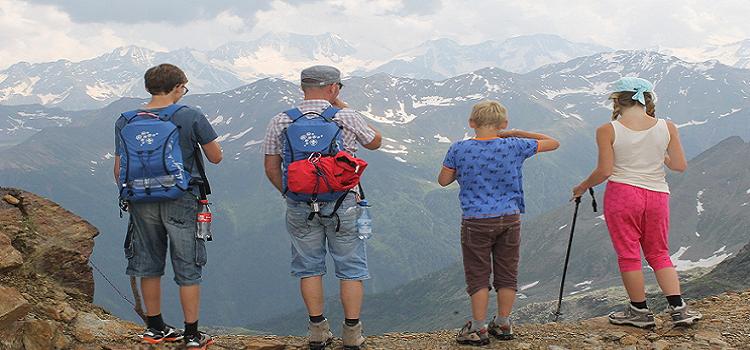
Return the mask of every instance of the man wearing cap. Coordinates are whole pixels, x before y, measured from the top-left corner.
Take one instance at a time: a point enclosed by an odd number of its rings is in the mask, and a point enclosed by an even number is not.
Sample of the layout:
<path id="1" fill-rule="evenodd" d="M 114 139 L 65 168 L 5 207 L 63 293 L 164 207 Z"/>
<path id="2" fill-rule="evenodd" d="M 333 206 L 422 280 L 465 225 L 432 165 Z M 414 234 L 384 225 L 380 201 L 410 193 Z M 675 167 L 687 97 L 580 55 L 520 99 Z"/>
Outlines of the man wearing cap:
<path id="1" fill-rule="evenodd" d="M 328 321 L 324 316 L 324 298 L 322 277 L 325 273 L 326 242 L 335 266 L 336 276 L 340 281 L 340 294 L 345 316 L 343 327 L 343 344 L 346 349 L 357 350 L 364 342 L 361 323 L 359 319 L 364 290 L 362 281 L 369 278 L 364 240 L 360 239 L 356 231 L 356 210 L 351 209 L 357 206 L 354 195 L 347 195 L 338 209 L 338 219 L 324 217 L 334 212 L 335 202 L 315 202 L 314 209 L 311 203 L 287 198 L 286 226 L 291 238 L 292 253 L 291 274 L 300 280 L 301 293 L 309 314 L 308 341 L 311 349 L 322 349 L 329 345 L 333 338 Z M 295 107 L 303 114 L 311 112 L 322 113 L 332 106 L 342 109 L 331 119 L 343 128 L 343 149 L 353 154 L 357 151 L 359 145 L 370 150 L 378 149 L 381 145 L 382 138 L 379 132 L 367 124 L 363 116 L 351 109 L 337 97 L 342 88 L 340 71 L 334 67 L 318 65 L 304 69 L 301 73 L 301 86 L 305 100 Z M 264 166 L 268 179 L 278 191 L 285 193 L 282 166 L 285 140 L 283 131 L 293 122 L 287 113 L 280 113 L 271 119 L 267 129 L 262 149 L 265 155 Z M 315 212 L 322 214 L 310 219 Z"/>

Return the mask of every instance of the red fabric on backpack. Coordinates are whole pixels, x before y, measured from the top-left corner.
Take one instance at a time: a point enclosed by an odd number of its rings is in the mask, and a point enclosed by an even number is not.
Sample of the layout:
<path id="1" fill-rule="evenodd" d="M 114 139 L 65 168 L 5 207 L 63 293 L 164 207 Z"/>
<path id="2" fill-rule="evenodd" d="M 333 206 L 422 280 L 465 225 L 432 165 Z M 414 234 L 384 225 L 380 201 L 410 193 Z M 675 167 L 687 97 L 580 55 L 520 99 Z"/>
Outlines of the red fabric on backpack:
<path id="1" fill-rule="evenodd" d="M 340 151 L 334 156 L 311 156 L 310 158 L 292 162 L 289 166 L 287 173 L 287 180 L 288 190 L 294 193 L 305 194 L 316 194 L 328 192 L 341 192 L 350 190 L 359 184 L 361 176 L 368 163 L 361 159 L 353 157 L 352 155 L 344 151 Z"/>

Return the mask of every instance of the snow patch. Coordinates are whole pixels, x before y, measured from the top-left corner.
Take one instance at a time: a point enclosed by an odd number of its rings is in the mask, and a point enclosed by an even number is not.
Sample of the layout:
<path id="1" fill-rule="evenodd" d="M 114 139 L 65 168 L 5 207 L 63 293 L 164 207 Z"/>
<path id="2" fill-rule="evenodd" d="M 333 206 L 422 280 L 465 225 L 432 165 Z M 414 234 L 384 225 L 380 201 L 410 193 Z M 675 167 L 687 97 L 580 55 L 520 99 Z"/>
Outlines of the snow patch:
<path id="1" fill-rule="evenodd" d="M 225 134 L 220 136 L 215 139 L 216 142 L 222 142 L 229 138 L 231 135 L 231 133 L 227 133 Z"/>
<path id="2" fill-rule="evenodd" d="M 563 229 L 567 227 L 569 225 L 567 224 L 563 225 L 558 228 L 558 231 Z"/>
<path id="3" fill-rule="evenodd" d="M 448 138 L 439 134 L 437 134 L 432 137 L 438 140 L 438 143 L 451 143 L 451 140 Z"/>
<path id="4" fill-rule="evenodd" d="M 521 286 L 519 289 L 519 291 L 523 291 L 534 287 L 538 285 L 540 282 L 541 281 L 537 281 Z"/>
<path id="5" fill-rule="evenodd" d="M 110 152 L 106 153 L 103 157 L 103 159 L 109 160 L 110 159 L 114 158 L 114 154 L 113 156 Z"/>
<path id="6" fill-rule="evenodd" d="M 676 125 L 677 128 L 680 128 L 688 126 L 694 126 L 706 124 L 708 121 L 708 119 L 707 119 L 703 121 L 698 121 L 692 120 L 688 122 Z"/>
<path id="7" fill-rule="evenodd" d="M 230 140 L 230 141 L 234 141 L 240 138 L 241 138 L 254 129 L 255 128 L 251 127 L 238 134 L 231 137 Z"/>
<path id="8" fill-rule="evenodd" d="M 443 97 L 439 96 L 424 96 L 418 101 L 413 101 L 412 104 L 413 108 L 419 108 L 427 106 L 451 106 L 455 105 L 452 98 Z"/>
<path id="9" fill-rule="evenodd" d="M 677 271 L 685 271 L 697 268 L 706 268 L 715 266 L 722 262 L 733 254 L 729 253 L 725 253 L 722 248 L 710 257 L 697 260 L 699 261 L 683 260 L 679 258 L 691 247 L 680 247 L 678 251 L 671 256 L 671 259 L 675 266 Z"/>
<path id="10" fill-rule="evenodd" d="M 255 145 L 263 143 L 263 140 L 251 140 L 247 142 L 243 145 L 245 147 L 249 147 Z"/>
<path id="11" fill-rule="evenodd" d="M 210 124 L 213 125 L 217 125 L 223 122 L 224 121 L 224 117 L 222 115 L 218 115 L 214 120 L 210 121 Z"/>
<path id="12" fill-rule="evenodd" d="M 394 157 L 394 159 L 400 162 L 404 163 L 408 162 L 406 160 L 400 157 Z"/>
<path id="13" fill-rule="evenodd" d="M 701 203 L 701 198 L 705 190 L 702 190 L 697 193 L 697 204 L 696 206 L 697 214 L 700 215 L 705 211 L 703 205 L 702 201 Z"/>

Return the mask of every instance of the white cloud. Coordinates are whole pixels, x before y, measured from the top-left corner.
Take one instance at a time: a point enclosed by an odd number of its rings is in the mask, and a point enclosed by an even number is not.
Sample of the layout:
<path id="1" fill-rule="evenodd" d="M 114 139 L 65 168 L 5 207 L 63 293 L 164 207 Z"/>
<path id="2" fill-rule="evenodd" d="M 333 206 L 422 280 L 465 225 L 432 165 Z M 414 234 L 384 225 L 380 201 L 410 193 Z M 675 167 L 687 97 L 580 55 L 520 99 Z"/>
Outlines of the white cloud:
<path id="1" fill-rule="evenodd" d="M 616 48 L 688 47 L 713 43 L 725 43 L 750 38 L 750 23 L 745 17 L 750 11 L 750 3 L 745 0 L 729 0 L 718 2 L 703 0 L 667 0 L 661 1 L 635 0 L 620 4 L 607 1 L 512 1 L 478 0 L 470 2 L 455 0 L 432 1 L 414 0 L 274 0 L 247 5 L 243 0 L 225 0 L 217 3 L 203 16 L 192 16 L 184 22 L 174 21 L 141 22 L 132 24 L 111 22 L 111 14 L 100 22 L 85 21 L 78 23 L 72 17 L 58 7 L 32 4 L 18 0 L 0 0 L 0 68 L 22 60 L 36 62 L 65 58 L 76 60 L 93 57 L 123 45 L 135 45 L 161 50 L 189 47 L 197 49 L 212 49 L 230 41 L 255 39 L 267 32 L 295 32 L 303 34 L 339 33 L 373 61 L 388 58 L 395 53 L 418 45 L 426 40 L 445 37 L 467 44 L 488 40 L 501 40 L 514 36 L 541 33 L 556 34 L 574 41 L 594 43 Z M 61 8 L 81 11 L 73 2 Z"/>

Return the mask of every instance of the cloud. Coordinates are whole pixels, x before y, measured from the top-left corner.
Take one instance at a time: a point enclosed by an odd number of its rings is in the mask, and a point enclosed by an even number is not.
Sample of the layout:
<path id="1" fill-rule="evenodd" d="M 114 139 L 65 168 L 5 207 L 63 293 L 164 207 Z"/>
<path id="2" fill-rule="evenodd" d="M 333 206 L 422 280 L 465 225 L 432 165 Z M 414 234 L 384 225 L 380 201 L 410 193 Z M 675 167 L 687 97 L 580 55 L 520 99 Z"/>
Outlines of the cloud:
<path id="1" fill-rule="evenodd" d="M 256 11 L 267 8 L 270 2 L 262 1 L 214 0 L 210 1 L 192 0 L 139 0 L 117 1 L 87 0 L 29 0 L 33 3 L 51 5 L 68 14 L 73 21 L 81 23 L 112 23 L 131 24 L 149 22 L 153 23 L 164 22 L 180 25 L 197 20 L 213 18 L 222 13 L 229 11 L 242 18 L 251 22 Z"/>
<path id="2" fill-rule="evenodd" d="M 750 38 L 750 23 L 745 17 L 750 11 L 750 2 L 743 0 L 707 1 L 703 0 L 632 0 L 627 3 L 591 0 L 571 1 L 551 0 L 547 1 L 449 0 L 281 0 L 268 1 L 216 0 L 210 2 L 195 0 L 141 0 L 119 1 L 83 0 L 0 0 L 0 67 L 22 60 L 36 62 L 67 58 L 75 60 L 92 57 L 124 45 L 136 45 L 159 50 L 169 50 L 178 48 L 213 49 L 227 42 L 253 40 L 269 32 L 291 32 L 305 34 L 337 33 L 356 46 L 363 59 L 381 60 L 432 39 L 449 38 L 465 45 L 488 40 L 502 40 L 515 36 L 542 33 L 556 34 L 572 41 L 589 42 L 616 48 L 693 47 L 716 43 L 725 43 Z"/>

